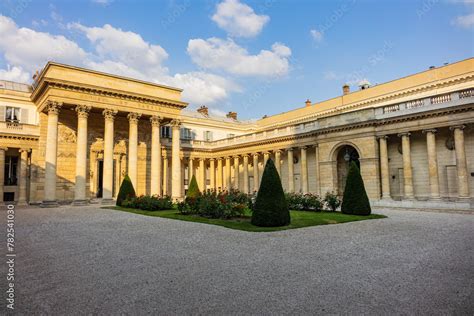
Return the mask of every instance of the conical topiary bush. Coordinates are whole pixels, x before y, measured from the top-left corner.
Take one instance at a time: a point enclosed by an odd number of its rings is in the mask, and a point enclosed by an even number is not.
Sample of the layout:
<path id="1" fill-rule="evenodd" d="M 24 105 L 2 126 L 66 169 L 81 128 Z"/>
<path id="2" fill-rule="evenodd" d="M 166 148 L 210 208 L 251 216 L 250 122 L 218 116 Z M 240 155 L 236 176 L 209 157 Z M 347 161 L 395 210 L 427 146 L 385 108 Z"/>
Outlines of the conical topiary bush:
<path id="1" fill-rule="evenodd" d="M 263 174 L 260 187 L 258 191 L 257 196 L 252 215 L 251 223 L 256 226 L 269 227 L 273 227 L 284 226 L 290 224 L 290 215 L 288 206 L 282 186 L 280 178 L 272 160 L 268 158 Z"/>
<path id="2" fill-rule="evenodd" d="M 125 175 L 125 176 L 120 187 L 119 192 L 117 196 L 116 204 L 117 206 L 121 206 L 124 200 L 136 197 L 136 194 L 132 183 L 131 180 L 128 175 Z"/>
<path id="3" fill-rule="evenodd" d="M 200 195 L 200 191 L 196 180 L 195 176 L 193 175 L 188 188 L 186 195 L 187 198 L 191 198 L 195 199 L 196 198 Z"/>
<path id="4" fill-rule="evenodd" d="M 371 215 L 371 208 L 370 204 L 365 188 L 363 180 L 361 176 L 360 171 L 355 162 L 351 162 L 346 182 L 343 198 L 341 209 L 342 213 L 348 214 L 361 215 Z"/>

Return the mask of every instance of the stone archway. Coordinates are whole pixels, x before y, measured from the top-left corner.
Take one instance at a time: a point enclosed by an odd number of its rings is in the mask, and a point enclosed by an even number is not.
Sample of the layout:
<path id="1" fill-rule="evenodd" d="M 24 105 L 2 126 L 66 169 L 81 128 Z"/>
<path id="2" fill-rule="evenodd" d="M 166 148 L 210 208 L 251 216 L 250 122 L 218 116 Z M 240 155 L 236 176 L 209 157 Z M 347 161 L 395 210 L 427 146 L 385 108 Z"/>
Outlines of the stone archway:
<path id="1" fill-rule="evenodd" d="M 360 162 L 359 160 L 360 156 L 356 148 L 350 145 L 343 145 L 338 149 L 336 158 L 337 172 L 337 193 L 340 197 L 343 195 L 347 177 L 348 172 L 350 163 L 354 161 L 360 169 Z"/>

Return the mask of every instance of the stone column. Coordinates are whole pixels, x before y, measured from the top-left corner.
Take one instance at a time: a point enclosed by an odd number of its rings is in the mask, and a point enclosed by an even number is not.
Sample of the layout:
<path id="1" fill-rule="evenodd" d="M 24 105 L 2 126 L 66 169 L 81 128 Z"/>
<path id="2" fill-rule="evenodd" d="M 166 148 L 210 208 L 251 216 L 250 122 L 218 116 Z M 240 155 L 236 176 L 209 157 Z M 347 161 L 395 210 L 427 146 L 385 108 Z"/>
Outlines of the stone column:
<path id="1" fill-rule="evenodd" d="M 276 150 L 274 151 L 275 155 L 275 167 L 279 175 L 281 176 L 281 150 Z"/>
<path id="2" fill-rule="evenodd" d="M 157 116 L 150 117 L 150 121 L 152 129 L 151 134 L 151 168 L 150 191 L 151 195 L 161 195 L 161 164 L 162 156 L 161 151 L 160 128 L 161 117 Z"/>
<path id="3" fill-rule="evenodd" d="M 294 192 L 295 188 L 294 181 L 294 165 L 293 148 L 289 148 L 288 150 L 287 148 L 288 162 L 288 191 L 290 192 Z"/>
<path id="4" fill-rule="evenodd" d="M 103 167 L 103 185 L 102 204 L 108 204 L 112 203 L 113 191 L 113 171 L 114 149 L 114 120 L 118 110 L 106 109 L 103 112 L 105 120 L 104 135 L 104 144 Z"/>
<path id="5" fill-rule="evenodd" d="M 246 153 L 244 156 L 243 154 L 243 192 L 247 194 L 249 193 L 248 168 L 248 161 L 249 157 Z"/>
<path id="6" fill-rule="evenodd" d="M 225 160 L 225 189 L 228 190 L 231 188 L 231 162 L 230 157 L 226 157 Z"/>
<path id="7" fill-rule="evenodd" d="M 316 194 L 321 195 L 320 179 L 320 175 L 319 158 L 319 147 L 317 144 L 315 147 L 315 166 L 316 190 L 315 189 Z"/>
<path id="8" fill-rule="evenodd" d="M 180 130 L 181 122 L 175 119 L 171 122 L 172 132 L 172 170 L 171 174 L 172 184 L 171 188 L 172 194 L 172 200 L 181 200 L 183 196 L 182 195 L 181 170 L 180 147 Z"/>
<path id="9" fill-rule="evenodd" d="M 56 197 L 57 169 L 57 157 L 58 123 L 58 119 L 60 108 L 62 107 L 62 103 L 56 102 L 48 102 L 47 106 L 48 116 L 48 121 L 45 151 L 45 168 L 44 191 L 44 197 L 41 207 L 56 207 L 58 204 Z"/>
<path id="10" fill-rule="evenodd" d="M 308 180 L 308 176 L 307 157 L 307 147 L 302 147 L 301 150 L 301 176 L 302 192 L 303 194 L 307 194 L 309 190 Z"/>
<path id="11" fill-rule="evenodd" d="M 259 187 L 259 175 L 258 164 L 259 156 L 258 158 L 258 153 L 254 153 L 256 154 L 253 154 L 253 177 L 254 187 L 254 191 L 258 191 Z"/>
<path id="12" fill-rule="evenodd" d="M 439 180 L 438 173 L 437 153 L 436 146 L 436 137 L 435 135 L 437 131 L 436 129 L 429 129 L 422 132 L 426 134 L 428 161 L 429 180 L 430 186 L 430 193 L 431 199 L 435 200 L 439 200 L 440 198 Z"/>
<path id="13" fill-rule="evenodd" d="M 218 158 L 217 161 L 217 166 L 218 164 L 217 171 L 217 183 L 218 191 L 222 191 L 224 189 L 223 186 L 223 158 Z"/>
<path id="14" fill-rule="evenodd" d="M 86 191 L 86 187 L 87 179 L 86 181 L 87 169 L 87 159 L 88 141 L 87 137 L 88 133 L 88 118 L 91 107 L 86 105 L 79 105 L 74 109 L 77 113 L 77 126 L 76 149 L 76 164 L 75 169 L 76 173 L 75 178 L 75 194 L 74 198 L 73 205 L 82 205 L 87 204 Z"/>
<path id="15" fill-rule="evenodd" d="M 137 192 L 137 170 L 138 164 L 137 166 L 138 160 L 138 122 L 142 114 L 130 112 L 127 116 L 129 123 L 129 138 L 128 161 L 128 173 L 134 188 Z"/>
<path id="16" fill-rule="evenodd" d="M 168 188 L 168 178 L 169 170 L 167 153 L 165 153 L 163 159 L 163 183 L 162 188 L 163 186 L 163 195 L 169 195 Z"/>
<path id="17" fill-rule="evenodd" d="M 234 188 L 238 190 L 239 188 L 239 167 L 240 163 L 239 160 L 239 156 L 235 156 L 234 159 Z"/>
<path id="18" fill-rule="evenodd" d="M 191 157 L 189 157 L 188 160 L 188 174 L 189 184 L 194 174 L 194 163 L 192 162 L 195 160 Z"/>
<path id="19" fill-rule="evenodd" d="M 403 154 L 402 155 L 403 163 L 404 185 L 404 198 L 410 200 L 414 199 L 413 182 L 412 170 L 410 140 L 410 133 L 406 132 L 407 133 L 401 133 L 397 135 L 402 138 L 402 150 Z"/>
<path id="20" fill-rule="evenodd" d="M 264 152 L 264 162 L 263 169 L 264 171 L 267 162 L 269 158 L 269 154 L 270 156 L 269 152 Z"/>
<path id="21" fill-rule="evenodd" d="M 379 139 L 380 162 L 381 175 L 382 193 L 382 199 L 391 199 L 390 190 L 389 167 L 388 163 L 387 136 L 380 136 Z"/>
<path id="22" fill-rule="evenodd" d="M 211 190 L 215 190 L 216 188 L 216 171 L 215 160 L 216 159 L 213 158 L 209 159 L 210 169 L 210 188 Z"/>
<path id="23" fill-rule="evenodd" d="M 202 192 L 206 191 L 206 173 L 205 162 L 204 158 L 200 158 L 199 161 L 199 175 L 200 173 L 199 179 L 200 183 L 199 187 L 201 191 Z"/>
<path id="24" fill-rule="evenodd" d="M 27 174 L 28 158 L 28 154 L 30 150 L 31 149 L 21 149 L 19 150 L 20 154 L 19 175 L 18 191 L 19 191 L 18 201 L 18 205 L 27 205 Z"/>
<path id="25" fill-rule="evenodd" d="M 469 199 L 469 181 L 467 169 L 467 165 L 465 149 L 464 138 L 464 131 L 465 125 L 459 125 L 455 126 L 449 128 L 454 131 L 454 139 L 455 145 L 456 161 L 458 180 L 458 195 L 459 199 Z"/>
<path id="26" fill-rule="evenodd" d="M 4 200 L 3 201 L 4 195 L 4 189 L 5 175 L 4 170 L 5 162 L 5 155 L 8 148 L 4 147 L 0 147 L 0 205 Z"/>

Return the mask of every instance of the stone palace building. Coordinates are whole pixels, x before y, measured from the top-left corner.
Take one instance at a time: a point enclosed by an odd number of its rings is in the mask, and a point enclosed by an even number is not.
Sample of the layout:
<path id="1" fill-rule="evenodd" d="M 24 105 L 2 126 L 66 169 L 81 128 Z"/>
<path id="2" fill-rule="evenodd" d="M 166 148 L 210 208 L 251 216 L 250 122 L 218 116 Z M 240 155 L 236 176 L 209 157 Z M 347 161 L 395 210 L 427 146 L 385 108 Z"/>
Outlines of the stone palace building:
<path id="1" fill-rule="evenodd" d="M 349 162 L 354 161 L 359 165 L 371 203 L 375 205 L 459 209 L 473 209 L 474 191 L 474 57 L 374 86 L 361 86 L 359 90 L 351 92 L 349 86 L 344 86 L 340 95 L 325 101 L 314 103 L 310 101 L 295 110 L 250 121 L 240 121 L 234 111 L 223 117 L 212 116 L 204 105 L 196 111 L 186 110 L 187 103 L 181 101 L 180 89 L 51 62 L 35 77 L 32 85 L 0 81 L 0 199 L 21 204 L 40 204 L 44 206 L 56 206 L 60 204 L 110 203 L 116 195 L 123 177 L 129 175 L 138 194 L 170 195 L 175 199 L 182 199 L 191 176 L 195 174 L 200 188 L 219 190 L 233 188 L 246 192 L 257 191 L 266 159 L 274 160 L 286 191 L 322 194 L 328 192 L 343 193 Z"/>

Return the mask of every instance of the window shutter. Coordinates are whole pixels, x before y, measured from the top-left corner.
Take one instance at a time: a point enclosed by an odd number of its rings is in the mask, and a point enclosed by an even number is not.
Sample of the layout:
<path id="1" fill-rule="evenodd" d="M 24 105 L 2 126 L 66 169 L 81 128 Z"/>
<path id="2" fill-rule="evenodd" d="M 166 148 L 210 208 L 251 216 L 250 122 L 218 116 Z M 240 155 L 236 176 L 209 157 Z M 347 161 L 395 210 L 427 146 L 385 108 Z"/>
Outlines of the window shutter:
<path id="1" fill-rule="evenodd" d="M 5 106 L 0 106 L 0 121 L 5 121 Z"/>
<path id="2" fill-rule="evenodd" d="M 28 114 L 28 109 L 26 109 L 22 108 L 20 113 L 20 117 L 21 121 L 19 121 L 23 124 L 28 124 L 29 120 L 28 116 L 29 112 Z"/>

